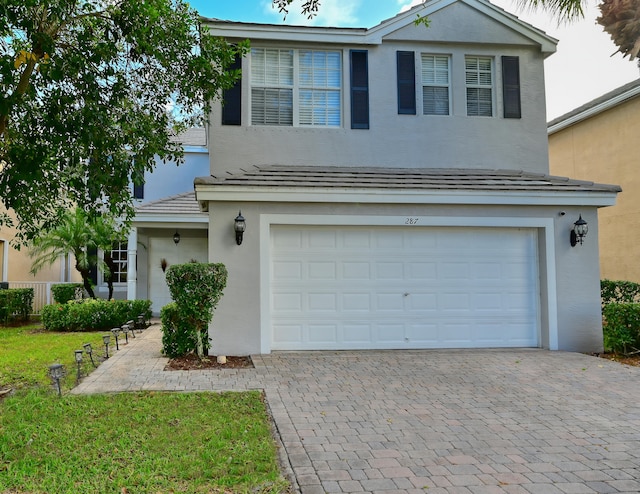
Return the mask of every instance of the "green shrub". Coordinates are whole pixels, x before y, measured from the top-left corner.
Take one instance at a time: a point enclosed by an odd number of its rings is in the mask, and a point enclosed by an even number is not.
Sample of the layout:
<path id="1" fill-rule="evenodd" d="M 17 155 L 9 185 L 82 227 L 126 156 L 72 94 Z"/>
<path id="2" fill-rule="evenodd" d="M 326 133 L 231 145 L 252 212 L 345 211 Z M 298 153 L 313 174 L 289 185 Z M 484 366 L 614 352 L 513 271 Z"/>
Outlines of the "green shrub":
<path id="1" fill-rule="evenodd" d="M 613 303 L 636 303 L 640 302 L 640 284 L 629 281 L 601 280 L 601 301 L 603 309 L 607 305 Z"/>
<path id="2" fill-rule="evenodd" d="M 74 300 L 82 299 L 84 295 L 84 289 L 82 283 L 66 283 L 64 284 L 55 284 L 51 286 L 51 290 L 53 297 L 55 303 L 63 304 L 69 301 Z"/>
<path id="3" fill-rule="evenodd" d="M 173 265 L 167 270 L 166 279 L 174 304 L 170 304 L 168 309 L 163 309 L 163 351 L 167 356 L 174 357 L 195 351 L 201 358 L 209 347 L 208 326 L 213 316 L 213 312 L 223 293 L 227 280 L 227 270 L 223 264 L 193 262 L 185 264 Z M 165 319 L 167 323 L 165 328 Z"/>
<path id="4" fill-rule="evenodd" d="M 163 354 L 169 358 L 173 358 L 181 356 L 193 351 L 196 347 L 196 342 L 194 338 L 194 331 L 190 326 L 180 319 L 178 311 L 178 306 L 174 301 L 162 307 L 160 315 L 162 327 L 162 338 Z M 208 336 L 206 332 L 201 336 L 208 340 L 202 343 L 206 349 L 209 345 Z"/>
<path id="5" fill-rule="evenodd" d="M 609 350 L 618 353 L 626 354 L 633 350 L 640 348 L 640 304 L 636 303 L 611 303 L 606 305 L 603 311 L 604 320 L 603 329 L 604 344 L 605 350 Z"/>
<path id="6" fill-rule="evenodd" d="M 78 301 L 73 300 L 63 304 L 54 304 L 46 306 L 42 309 L 42 322 L 45 329 L 53 331 L 87 331 L 106 330 L 120 326 L 130 320 L 136 320 L 137 316 L 142 314 L 148 319 L 151 314 L 151 302 L 147 300 L 118 300 L 86 299 Z"/>
<path id="7" fill-rule="evenodd" d="M 24 321 L 28 320 L 33 308 L 34 292 L 34 288 L 21 288 L 17 289 L 4 289 L 0 290 L 0 320 L 6 324 L 11 319 L 23 320 Z"/>

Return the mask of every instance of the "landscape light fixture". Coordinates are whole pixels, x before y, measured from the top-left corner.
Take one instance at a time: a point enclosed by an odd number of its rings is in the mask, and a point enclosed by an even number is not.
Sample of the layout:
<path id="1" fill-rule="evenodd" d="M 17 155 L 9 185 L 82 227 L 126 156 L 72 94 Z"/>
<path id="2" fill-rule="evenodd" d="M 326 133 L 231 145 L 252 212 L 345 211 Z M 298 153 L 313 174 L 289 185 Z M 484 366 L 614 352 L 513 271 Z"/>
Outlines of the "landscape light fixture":
<path id="1" fill-rule="evenodd" d="M 75 358 L 75 361 L 77 365 L 77 381 L 79 381 L 81 376 L 81 365 L 83 361 L 83 350 L 75 350 L 74 354 Z"/>
<path id="2" fill-rule="evenodd" d="M 133 320 L 129 320 L 126 324 L 127 324 L 130 331 L 131 336 L 135 339 L 135 324 Z"/>
<path id="3" fill-rule="evenodd" d="M 61 390 L 60 381 L 64 375 L 64 368 L 62 364 L 56 363 L 58 364 L 53 364 L 49 366 L 49 374 L 51 378 L 57 387 L 58 395 L 61 396 Z"/>
<path id="4" fill-rule="evenodd" d="M 573 248 L 579 243 L 581 246 L 588 232 L 588 225 L 586 221 L 580 215 L 578 220 L 574 224 L 573 228 L 570 233 L 570 243 Z"/>
<path id="5" fill-rule="evenodd" d="M 119 350 L 119 342 L 118 340 L 121 329 L 119 328 L 112 328 L 111 331 L 115 338 L 116 346 L 116 350 Z"/>
<path id="6" fill-rule="evenodd" d="M 238 215 L 234 221 L 234 228 L 236 240 L 237 245 L 241 245 L 243 240 L 243 234 L 246 229 L 246 222 L 244 217 L 242 215 L 240 210 Z"/>
<path id="7" fill-rule="evenodd" d="M 83 345 L 84 351 L 89 355 L 91 362 L 94 368 L 96 367 L 96 365 L 92 355 L 93 351 L 92 349 L 92 345 L 90 343 L 86 343 L 84 344 Z"/>
<path id="8" fill-rule="evenodd" d="M 105 346 L 105 358 L 108 359 L 109 357 L 108 349 L 109 347 L 111 336 L 110 334 L 105 334 L 101 337 L 103 338 L 103 342 Z"/>
<path id="9" fill-rule="evenodd" d="M 129 325 L 127 324 L 125 324 L 121 326 L 121 329 L 125 336 L 125 343 L 128 344 Z"/>
<path id="10" fill-rule="evenodd" d="M 177 230 L 176 231 L 173 236 L 173 240 L 176 245 L 180 242 L 181 238 L 181 237 Z"/>

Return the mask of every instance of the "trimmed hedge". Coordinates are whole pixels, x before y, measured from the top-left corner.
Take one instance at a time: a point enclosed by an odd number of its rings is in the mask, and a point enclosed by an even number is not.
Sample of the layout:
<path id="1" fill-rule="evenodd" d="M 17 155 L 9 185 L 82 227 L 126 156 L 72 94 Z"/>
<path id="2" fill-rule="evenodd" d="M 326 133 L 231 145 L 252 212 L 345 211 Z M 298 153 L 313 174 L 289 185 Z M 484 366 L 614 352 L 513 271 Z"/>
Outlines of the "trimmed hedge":
<path id="1" fill-rule="evenodd" d="M 610 350 L 617 353 L 627 354 L 632 351 L 637 351 L 640 347 L 640 303 L 610 303 L 604 307 L 603 314 L 604 319 L 603 330 L 604 344 L 605 350 Z"/>
<path id="2" fill-rule="evenodd" d="M 34 288 L 18 288 L 14 289 L 4 289 L 0 290 L 0 320 L 6 324 L 10 320 L 15 319 L 24 321 L 28 320 L 33 308 L 34 292 Z"/>
<path id="3" fill-rule="evenodd" d="M 223 293 L 227 280 L 227 271 L 225 265 L 218 263 L 204 263 L 193 262 L 184 264 L 173 265 L 167 270 L 166 279 L 173 301 L 161 310 L 161 315 L 163 335 L 163 353 L 171 359 L 194 351 L 201 357 L 207 352 L 210 345 L 208 334 L 208 326 L 213 316 L 213 312 Z"/>
<path id="4" fill-rule="evenodd" d="M 82 299 L 84 296 L 84 289 L 82 283 L 67 283 L 63 284 L 55 284 L 51 286 L 51 290 L 53 297 L 55 303 L 63 304 L 69 301 Z"/>
<path id="5" fill-rule="evenodd" d="M 54 304 L 46 306 L 42 309 L 42 322 L 45 329 L 53 331 L 87 331 L 106 330 L 120 326 L 130 320 L 136 320 L 137 316 L 142 314 L 148 319 L 151 315 L 151 300 L 118 300 L 86 299 L 78 301 L 73 300 L 63 304 Z"/>
<path id="6" fill-rule="evenodd" d="M 601 280 L 601 301 L 603 309 L 607 305 L 613 303 L 640 303 L 640 284 L 629 281 L 609 280 L 605 280 Z"/>

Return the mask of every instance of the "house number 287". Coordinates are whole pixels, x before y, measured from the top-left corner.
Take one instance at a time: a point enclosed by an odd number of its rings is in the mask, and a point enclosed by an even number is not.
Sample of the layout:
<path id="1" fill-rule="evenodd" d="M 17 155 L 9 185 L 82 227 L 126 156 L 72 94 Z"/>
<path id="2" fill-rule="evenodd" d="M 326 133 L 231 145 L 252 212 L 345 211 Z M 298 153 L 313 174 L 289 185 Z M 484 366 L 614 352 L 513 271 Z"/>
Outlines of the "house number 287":
<path id="1" fill-rule="evenodd" d="M 405 225 L 416 225 L 418 222 L 419 218 L 409 217 L 405 219 Z"/>

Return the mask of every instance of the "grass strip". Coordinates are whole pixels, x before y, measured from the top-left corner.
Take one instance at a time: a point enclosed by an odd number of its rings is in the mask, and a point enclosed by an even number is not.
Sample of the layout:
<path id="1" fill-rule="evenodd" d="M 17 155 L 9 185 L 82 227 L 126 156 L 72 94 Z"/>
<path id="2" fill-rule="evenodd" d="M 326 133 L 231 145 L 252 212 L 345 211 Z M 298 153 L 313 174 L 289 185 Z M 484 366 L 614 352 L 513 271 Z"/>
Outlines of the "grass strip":
<path id="1" fill-rule="evenodd" d="M 261 392 L 235 393 L 137 393 L 83 396 L 65 395 L 60 399 L 49 390 L 32 389 L 23 391 L 0 402 L 0 493 L 113 493 L 124 494 L 149 493 L 288 492 L 289 485 L 279 472 L 276 450 Z"/>

